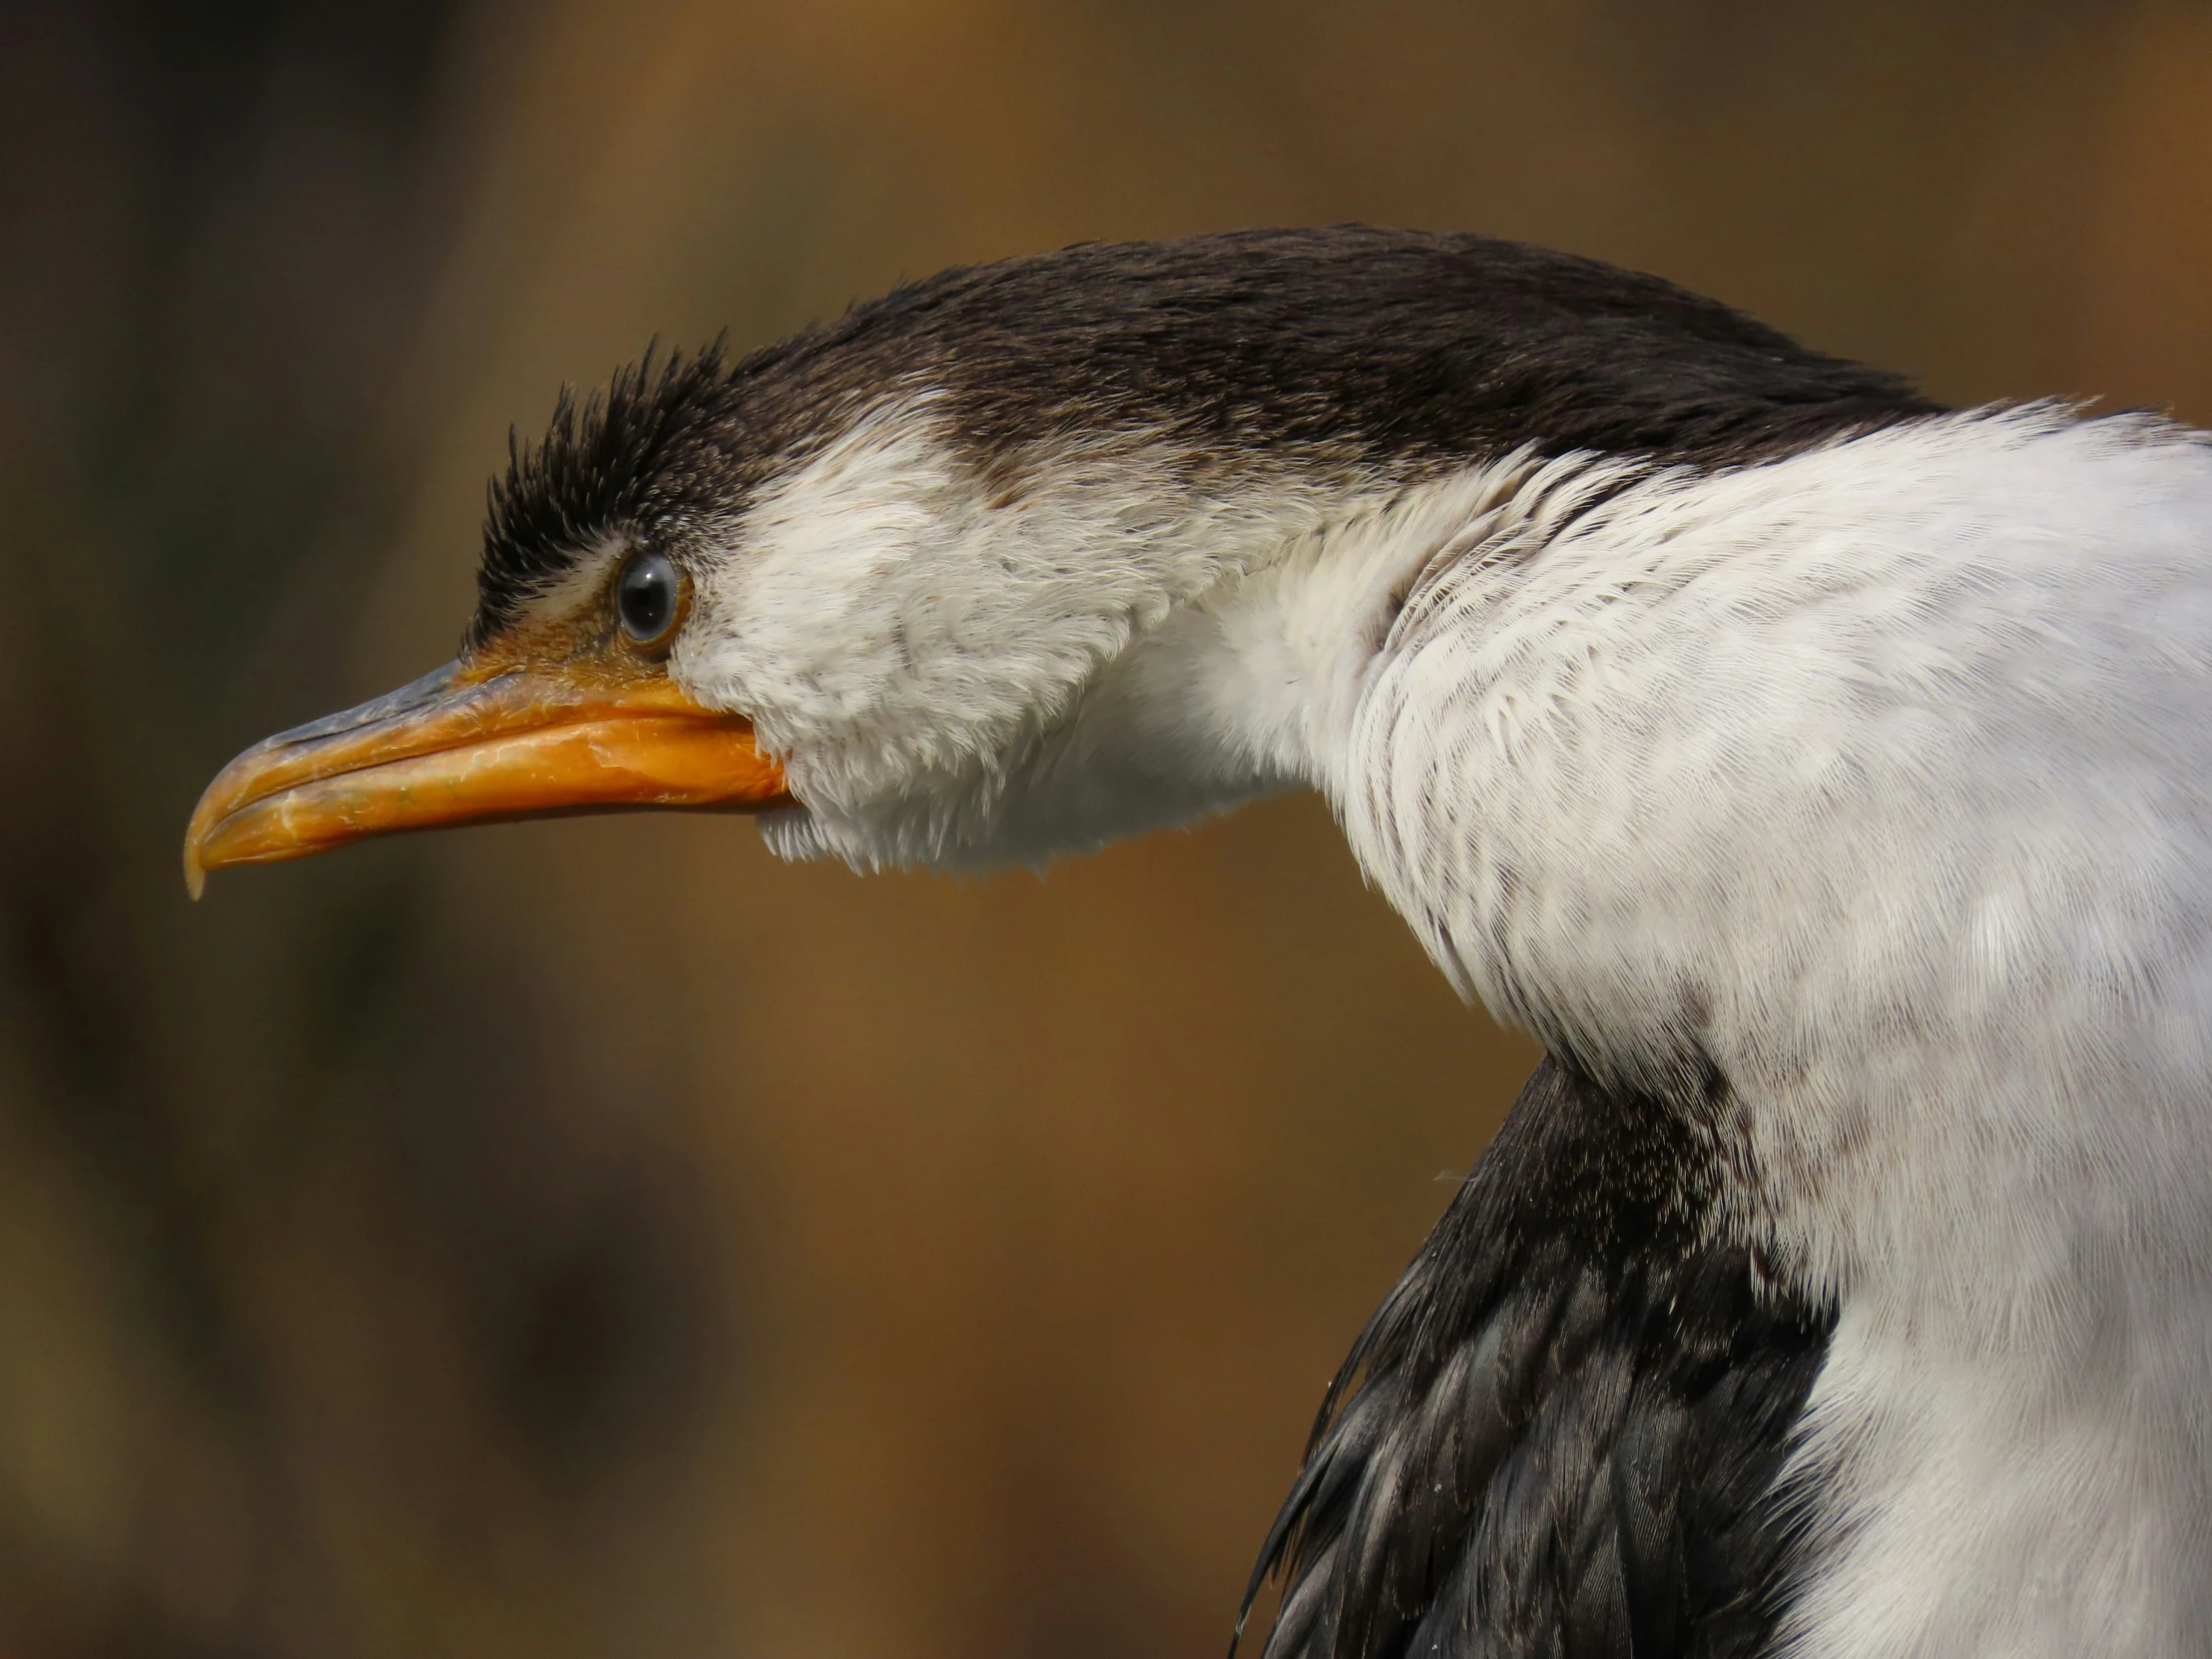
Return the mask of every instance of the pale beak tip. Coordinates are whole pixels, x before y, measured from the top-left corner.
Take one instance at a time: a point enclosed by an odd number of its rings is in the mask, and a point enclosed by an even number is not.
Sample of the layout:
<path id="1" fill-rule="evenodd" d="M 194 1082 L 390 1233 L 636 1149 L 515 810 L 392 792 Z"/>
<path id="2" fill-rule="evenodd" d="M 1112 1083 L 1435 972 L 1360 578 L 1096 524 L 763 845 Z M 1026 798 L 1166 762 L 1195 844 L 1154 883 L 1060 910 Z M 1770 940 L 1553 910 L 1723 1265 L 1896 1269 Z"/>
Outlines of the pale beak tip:
<path id="1" fill-rule="evenodd" d="M 209 832 L 213 827 L 213 817 L 207 807 L 216 786 L 212 785 L 197 804 L 185 835 L 182 848 L 182 868 L 188 897 L 195 902 L 203 898 L 209 868 L 206 857 Z"/>

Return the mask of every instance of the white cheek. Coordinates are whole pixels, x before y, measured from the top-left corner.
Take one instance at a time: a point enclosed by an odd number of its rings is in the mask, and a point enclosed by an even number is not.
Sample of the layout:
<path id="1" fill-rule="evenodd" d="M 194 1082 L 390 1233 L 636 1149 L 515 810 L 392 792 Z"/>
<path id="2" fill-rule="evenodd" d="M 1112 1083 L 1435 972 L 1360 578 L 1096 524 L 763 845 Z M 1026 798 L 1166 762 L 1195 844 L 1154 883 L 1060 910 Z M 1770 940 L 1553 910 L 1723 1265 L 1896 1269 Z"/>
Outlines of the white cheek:
<path id="1" fill-rule="evenodd" d="M 903 631 L 914 571 L 940 532 L 941 514 L 959 493 L 943 455 L 917 433 L 893 430 L 861 443 L 857 433 L 759 504 L 734 532 L 735 550 L 706 576 L 675 667 L 681 679 L 711 699 L 751 712 L 769 743 L 787 751 L 819 733 L 863 724 L 897 699 L 899 682 L 911 670 Z"/>
<path id="2" fill-rule="evenodd" d="M 1141 602 L 1094 548 L 1066 545 L 1067 516 L 984 504 L 977 481 L 935 433 L 925 402 L 882 408 L 758 500 L 729 534 L 730 552 L 703 575 L 695 613 L 671 669 L 702 700 L 752 715 L 767 747 L 785 759 L 795 790 L 820 820 L 846 819 L 851 836 L 837 848 L 861 862 L 904 861 L 971 834 L 996 798 L 1005 773 L 1104 660 L 1125 647 Z"/>
<path id="3" fill-rule="evenodd" d="M 1161 752 L 1187 756 L 1191 711 L 1178 709 L 1163 735 L 1157 711 L 1113 699 L 1108 671 L 1182 606 L 1232 588 L 1328 520 L 1331 499 L 1302 481 L 1258 475 L 1225 492 L 1164 447 L 1073 443 L 1026 461 L 1019 490 L 1005 500 L 941 434 L 934 407 L 925 399 L 881 407 L 762 495 L 723 532 L 724 553 L 699 573 L 695 612 L 670 666 L 677 680 L 704 702 L 749 714 L 808 809 L 804 825 L 765 826 L 781 850 L 836 853 L 857 864 L 1029 862 L 1247 796 L 1267 782 L 1281 745 L 1196 722 L 1204 750 L 1172 781 L 1158 776 Z M 1162 671 L 1179 686 L 1199 670 L 1185 662 Z M 1101 789 L 1120 804 L 1100 819 Z"/>
<path id="4" fill-rule="evenodd" d="M 1166 455 L 1071 448 L 1030 469 L 1017 500 L 999 504 L 938 433 L 928 401 L 882 407 L 759 499 L 727 532 L 728 553 L 702 574 L 695 612 L 671 669 L 704 702 L 749 713 L 826 833 L 845 834 L 834 848 L 863 863 L 935 859 L 955 846 L 980 847 L 1012 775 L 1034 758 L 1042 734 L 1065 721 L 1102 669 L 1175 608 L 1284 540 L 1293 507 L 1274 497 L 1229 504 L 1201 499 Z"/>

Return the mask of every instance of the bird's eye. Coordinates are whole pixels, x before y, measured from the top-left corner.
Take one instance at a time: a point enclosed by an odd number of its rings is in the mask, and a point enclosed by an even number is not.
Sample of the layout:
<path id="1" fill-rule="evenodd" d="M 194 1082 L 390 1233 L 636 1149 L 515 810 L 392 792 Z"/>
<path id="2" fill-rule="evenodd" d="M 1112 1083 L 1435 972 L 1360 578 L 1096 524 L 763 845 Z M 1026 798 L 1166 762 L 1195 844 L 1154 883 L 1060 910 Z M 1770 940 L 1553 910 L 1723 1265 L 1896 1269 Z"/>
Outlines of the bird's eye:
<path id="1" fill-rule="evenodd" d="M 658 644 L 673 626 L 678 610 L 680 577 L 673 563 L 664 553 L 649 551 L 635 554 L 624 567 L 617 584 L 616 609 L 624 633 L 641 644 Z"/>

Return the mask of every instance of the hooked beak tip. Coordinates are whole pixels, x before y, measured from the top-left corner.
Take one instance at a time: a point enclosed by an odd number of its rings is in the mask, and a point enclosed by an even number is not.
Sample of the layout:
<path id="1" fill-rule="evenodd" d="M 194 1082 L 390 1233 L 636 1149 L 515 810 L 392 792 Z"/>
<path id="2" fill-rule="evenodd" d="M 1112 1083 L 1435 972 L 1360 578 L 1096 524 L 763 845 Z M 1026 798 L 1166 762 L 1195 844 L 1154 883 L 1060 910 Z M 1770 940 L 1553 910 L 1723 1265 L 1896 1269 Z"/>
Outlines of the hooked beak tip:
<path id="1" fill-rule="evenodd" d="M 461 823 L 648 808 L 759 812 L 791 799 L 778 761 L 760 751 L 745 717 L 703 707 L 664 679 L 612 683 L 521 671 L 474 680 L 449 667 L 370 703 L 264 741 L 239 756 L 213 780 L 197 805 L 182 848 L 186 891 L 197 900 L 212 868 L 300 857 L 363 837 Z"/>

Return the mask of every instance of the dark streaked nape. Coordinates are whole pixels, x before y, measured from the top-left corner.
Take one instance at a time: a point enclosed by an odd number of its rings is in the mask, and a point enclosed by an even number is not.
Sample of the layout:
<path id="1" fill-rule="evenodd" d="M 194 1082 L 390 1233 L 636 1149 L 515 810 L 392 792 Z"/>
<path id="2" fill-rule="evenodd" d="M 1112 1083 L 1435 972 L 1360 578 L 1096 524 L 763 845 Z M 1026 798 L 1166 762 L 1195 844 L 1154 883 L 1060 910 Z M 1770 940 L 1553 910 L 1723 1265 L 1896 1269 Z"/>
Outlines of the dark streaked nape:
<path id="1" fill-rule="evenodd" d="M 563 397 L 546 441 L 515 458 L 493 494 L 472 641 L 493 634 L 582 548 L 610 534 L 730 513 L 886 399 L 925 395 L 937 401 L 946 437 L 981 476 L 1009 484 L 1072 441 L 1168 443 L 1195 469 L 1228 477 L 1260 467 L 1318 469 L 1371 482 L 1410 482 L 1524 446 L 1545 457 L 1585 451 L 1720 469 L 1940 410 L 1898 376 L 1811 350 L 1736 310 L 1655 277 L 1495 238 L 1346 228 L 1236 232 L 1160 243 L 1098 244 L 945 272 L 896 289 L 731 365 L 715 350 L 622 370 L 601 399 Z"/>
<path id="2" fill-rule="evenodd" d="M 1793 1525 L 1778 1478 L 1835 1318 L 1771 1285 L 1747 1248 L 1716 1240 L 1709 1225 L 1721 1175 L 1676 1106 L 1604 1095 L 1548 1059 L 1331 1386 L 1304 1469 L 1265 1546 L 1245 1606 L 1271 1572 L 1285 1584 L 1266 1659 L 1456 1659 L 1582 1655 L 1643 1659 L 1750 1659 L 1769 1652 L 1791 1588 Z"/>
<path id="3" fill-rule="evenodd" d="M 1324 230 L 1238 232 L 1157 244 L 1088 246 L 943 276 L 876 303 L 906 312 L 910 332 L 935 336 L 934 358 L 955 394 L 962 434 L 985 458 L 1106 428 L 1169 436 L 1201 451 L 1419 474 L 1526 446 L 1545 457 L 1581 451 L 1724 467 L 1937 409 L 1896 375 L 1813 351 L 1737 310 L 1653 277 L 1552 251 L 1475 235 L 1437 235 L 1346 226 Z"/>

